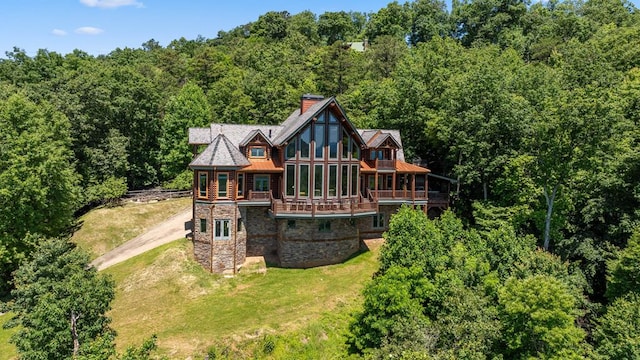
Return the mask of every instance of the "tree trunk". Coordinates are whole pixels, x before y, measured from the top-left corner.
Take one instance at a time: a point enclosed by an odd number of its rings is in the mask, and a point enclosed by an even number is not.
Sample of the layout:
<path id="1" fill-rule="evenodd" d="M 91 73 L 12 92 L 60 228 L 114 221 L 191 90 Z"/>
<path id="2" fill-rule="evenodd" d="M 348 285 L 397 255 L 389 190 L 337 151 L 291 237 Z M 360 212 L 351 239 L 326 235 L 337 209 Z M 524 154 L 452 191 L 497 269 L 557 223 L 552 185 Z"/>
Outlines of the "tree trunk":
<path id="1" fill-rule="evenodd" d="M 73 359 L 77 358 L 80 344 L 79 343 L 77 328 L 77 320 L 79 319 L 80 315 L 76 314 L 72 309 L 70 317 L 71 327 L 71 331 L 73 342 Z"/>
<path id="2" fill-rule="evenodd" d="M 488 197 L 488 186 L 486 182 L 487 181 L 483 182 L 483 198 L 485 202 L 487 201 Z"/>
<path id="3" fill-rule="evenodd" d="M 544 186 L 543 193 L 545 197 L 547 208 L 545 219 L 544 240 L 543 247 L 545 251 L 548 251 L 550 243 L 550 227 L 553 210 L 554 202 L 559 184 L 556 184 L 553 189 L 551 194 L 549 194 L 547 186 Z"/>

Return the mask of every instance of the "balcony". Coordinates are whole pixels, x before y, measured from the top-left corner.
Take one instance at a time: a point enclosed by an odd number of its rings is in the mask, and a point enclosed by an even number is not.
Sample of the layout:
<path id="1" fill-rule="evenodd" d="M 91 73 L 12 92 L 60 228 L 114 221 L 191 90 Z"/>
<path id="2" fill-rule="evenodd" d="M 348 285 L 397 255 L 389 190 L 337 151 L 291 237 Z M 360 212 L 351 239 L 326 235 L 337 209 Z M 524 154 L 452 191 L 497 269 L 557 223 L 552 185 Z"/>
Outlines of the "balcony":
<path id="1" fill-rule="evenodd" d="M 346 217 L 370 215 L 377 213 L 378 209 L 378 204 L 376 200 L 359 197 L 358 198 L 338 199 L 301 199 L 297 200 L 287 199 L 273 199 L 271 206 L 271 212 L 273 216 L 277 218 L 316 217 Z"/>
<path id="2" fill-rule="evenodd" d="M 426 191 L 422 190 L 417 190 L 415 191 L 403 189 L 405 190 L 369 190 L 372 197 L 379 199 L 388 199 L 411 200 L 419 200 L 424 201 L 428 199 L 428 195 Z"/>
<path id="3" fill-rule="evenodd" d="M 395 160 L 387 160 L 375 159 L 374 166 L 374 167 L 380 171 L 381 170 L 395 170 Z"/>

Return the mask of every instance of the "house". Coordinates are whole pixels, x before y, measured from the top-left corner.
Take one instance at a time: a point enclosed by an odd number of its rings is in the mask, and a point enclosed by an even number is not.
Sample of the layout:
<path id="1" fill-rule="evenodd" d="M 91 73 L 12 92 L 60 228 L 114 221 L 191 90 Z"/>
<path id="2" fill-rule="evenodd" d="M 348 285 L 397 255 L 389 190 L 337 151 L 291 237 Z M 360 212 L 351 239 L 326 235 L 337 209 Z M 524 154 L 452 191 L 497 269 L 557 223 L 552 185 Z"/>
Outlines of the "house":
<path id="1" fill-rule="evenodd" d="M 208 128 L 189 128 L 189 143 L 194 147 L 194 158 L 190 165 L 194 172 L 193 211 L 193 238 L 195 258 L 206 268 L 215 273 L 236 272 L 248 256 L 264 256 L 282 267 L 308 267 L 341 262 L 359 250 L 362 239 L 378 237 L 387 229 L 390 217 L 402 204 L 412 204 L 430 211 L 440 211 L 448 206 L 448 193 L 429 192 L 428 169 L 405 161 L 400 133 L 396 130 L 364 130 L 355 128 L 336 99 L 313 95 L 303 95 L 299 107 L 281 125 L 256 125 L 212 124 Z"/>

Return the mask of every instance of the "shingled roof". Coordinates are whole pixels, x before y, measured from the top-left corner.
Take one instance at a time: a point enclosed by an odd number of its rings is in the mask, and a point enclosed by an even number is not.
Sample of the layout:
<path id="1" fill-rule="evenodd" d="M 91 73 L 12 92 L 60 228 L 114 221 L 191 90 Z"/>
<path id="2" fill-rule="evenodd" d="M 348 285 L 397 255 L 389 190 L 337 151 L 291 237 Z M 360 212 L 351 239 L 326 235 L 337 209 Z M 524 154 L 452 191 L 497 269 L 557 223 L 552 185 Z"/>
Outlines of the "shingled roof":
<path id="1" fill-rule="evenodd" d="M 191 167 L 197 167 L 201 166 L 212 167 L 242 167 L 250 165 L 249 161 L 229 139 L 223 134 L 218 134 L 202 153 L 195 158 L 190 164 Z"/>

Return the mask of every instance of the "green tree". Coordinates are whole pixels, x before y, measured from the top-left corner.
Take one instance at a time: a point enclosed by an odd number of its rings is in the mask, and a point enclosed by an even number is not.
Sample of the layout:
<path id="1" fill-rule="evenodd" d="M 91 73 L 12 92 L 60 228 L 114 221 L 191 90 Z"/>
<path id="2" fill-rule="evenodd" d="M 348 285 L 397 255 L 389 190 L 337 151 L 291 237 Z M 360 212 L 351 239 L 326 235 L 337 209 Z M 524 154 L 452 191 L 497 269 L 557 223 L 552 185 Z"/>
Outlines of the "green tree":
<path id="1" fill-rule="evenodd" d="M 598 320 L 594 333 L 596 352 L 605 359 L 617 360 L 628 359 L 635 359 L 640 357 L 640 299 L 637 293 L 631 293 L 627 295 L 617 298 L 610 304 L 606 307 L 606 313 Z"/>
<path id="2" fill-rule="evenodd" d="M 320 15 L 318 21 L 318 34 L 324 39 L 328 45 L 334 44 L 337 40 L 342 42 L 350 40 L 356 34 L 356 29 L 353 21 L 350 15 L 344 11 L 340 11 L 338 12 L 326 12 Z"/>
<path id="3" fill-rule="evenodd" d="M 251 35 L 253 35 L 271 40 L 280 40 L 286 37 L 288 33 L 288 22 L 291 15 L 286 11 L 277 12 L 275 11 L 270 11 L 260 16 L 256 22 L 252 24 L 251 31 Z"/>
<path id="4" fill-rule="evenodd" d="M 503 337 L 505 344 L 505 356 L 514 359 L 528 359 L 534 357 L 565 359 L 580 359 L 585 332 L 574 324 L 578 314 L 574 298 L 569 292 L 565 285 L 556 279 L 545 275 L 536 275 L 522 279 L 511 278 L 507 280 L 504 286 L 498 293 L 498 300 L 501 318 L 504 326 Z"/>
<path id="5" fill-rule="evenodd" d="M 14 280 L 15 288 L 12 292 L 12 299 L 7 309 L 14 314 L 9 326 L 18 326 L 18 330 L 11 338 L 22 357 L 29 359 L 58 359 L 75 357 L 91 350 L 103 353 L 114 345 L 108 340 L 115 334 L 109 327 L 110 319 L 105 316 L 115 295 L 113 281 L 107 276 L 98 274 L 94 267 L 89 267 L 89 256 L 67 240 L 58 238 L 32 238 L 31 242 L 37 242 L 38 246 L 32 256 L 32 260 L 23 263 L 15 273 Z M 96 340 L 101 346 L 95 346 Z"/>
<path id="6" fill-rule="evenodd" d="M 1 277 L 0 291 L 7 291 L 11 271 L 15 270 L 19 261 L 33 250 L 33 244 L 24 240 L 28 233 L 55 236 L 69 229 L 73 221 L 73 214 L 78 205 L 78 177 L 74 169 L 73 156 L 70 150 L 71 140 L 69 133 L 69 120 L 47 103 L 35 104 L 19 94 L 15 94 L 5 100 L 0 100 L 0 171 L 0 269 Z"/>
<path id="7" fill-rule="evenodd" d="M 640 290 L 640 231 L 636 231 L 629 240 L 626 248 L 618 252 L 617 256 L 608 263 L 607 291 L 606 294 L 609 299 L 614 299 L 623 296 L 628 293 L 638 293 Z"/>
<path id="8" fill-rule="evenodd" d="M 210 122 L 211 110 L 204 92 L 195 83 L 186 83 L 177 95 L 169 100 L 162 126 L 162 135 L 159 142 L 160 146 L 161 170 L 165 179 L 173 179 L 179 174 L 187 169 L 193 155 L 187 140 L 189 127 L 203 127 L 209 125 Z"/>

